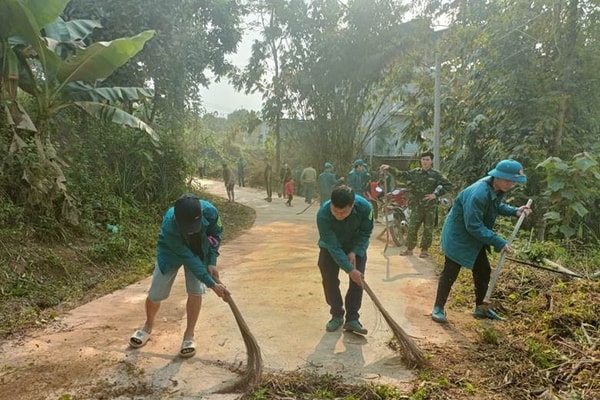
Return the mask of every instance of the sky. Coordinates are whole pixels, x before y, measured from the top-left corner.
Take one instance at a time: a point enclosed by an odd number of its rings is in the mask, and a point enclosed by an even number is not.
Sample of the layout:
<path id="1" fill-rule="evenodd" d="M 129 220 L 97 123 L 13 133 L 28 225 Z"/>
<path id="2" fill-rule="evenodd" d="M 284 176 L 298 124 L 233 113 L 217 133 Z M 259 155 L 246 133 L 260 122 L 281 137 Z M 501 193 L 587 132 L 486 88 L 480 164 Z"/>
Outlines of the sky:
<path id="1" fill-rule="evenodd" d="M 221 82 L 211 84 L 208 89 L 203 89 L 199 92 L 202 96 L 204 106 L 208 112 L 212 113 L 216 112 L 220 116 L 225 117 L 232 112 L 241 109 L 260 111 L 262 104 L 262 98 L 260 93 L 248 95 L 236 91 L 225 77 Z M 246 30 L 236 53 L 226 58 L 231 62 L 238 67 L 242 67 L 246 65 L 251 55 L 251 49 L 253 41 L 258 37 L 257 33 Z"/>
<path id="2" fill-rule="evenodd" d="M 262 106 L 262 98 L 260 93 L 256 93 L 248 95 L 236 91 L 225 77 L 221 82 L 211 84 L 208 88 L 204 88 L 199 91 L 202 96 L 204 106 L 208 113 L 216 113 L 220 116 L 225 117 L 234 111 L 241 109 L 260 111 Z M 243 67 L 247 64 L 251 54 L 252 43 L 258 38 L 260 34 L 250 29 L 245 25 L 244 33 L 237 52 L 226 58 L 236 66 Z M 440 26 L 447 26 L 446 22 L 444 18 Z"/>

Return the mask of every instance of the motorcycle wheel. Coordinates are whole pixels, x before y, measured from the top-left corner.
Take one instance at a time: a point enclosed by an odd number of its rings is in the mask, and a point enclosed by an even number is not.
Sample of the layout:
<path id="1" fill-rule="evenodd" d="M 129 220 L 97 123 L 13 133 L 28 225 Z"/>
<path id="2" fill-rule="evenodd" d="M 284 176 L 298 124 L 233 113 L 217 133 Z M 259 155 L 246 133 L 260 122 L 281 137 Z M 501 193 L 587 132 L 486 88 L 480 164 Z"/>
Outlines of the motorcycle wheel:
<path id="1" fill-rule="evenodd" d="M 391 236 L 396 246 L 400 247 L 404 245 L 406 240 L 406 236 L 408 231 L 408 227 L 403 214 L 399 213 L 400 214 L 394 214 L 394 219 L 390 227 Z"/>

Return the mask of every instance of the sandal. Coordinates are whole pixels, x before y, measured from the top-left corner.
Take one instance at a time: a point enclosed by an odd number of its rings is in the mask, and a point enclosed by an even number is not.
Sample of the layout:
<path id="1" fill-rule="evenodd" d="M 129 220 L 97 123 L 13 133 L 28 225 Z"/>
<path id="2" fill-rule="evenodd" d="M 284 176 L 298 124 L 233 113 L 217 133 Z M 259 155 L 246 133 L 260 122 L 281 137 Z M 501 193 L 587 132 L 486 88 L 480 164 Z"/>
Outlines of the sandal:
<path id="1" fill-rule="evenodd" d="M 135 333 L 130 337 L 129 341 L 129 345 L 133 348 L 140 348 L 144 346 L 148 341 L 151 334 L 141 329 L 139 329 L 135 331 Z"/>
<path id="2" fill-rule="evenodd" d="M 191 340 L 183 340 L 179 354 L 181 357 L 186 358 L 193 357 L 196 353 L 196 346 L 194 341 L 190 339 Z"/>

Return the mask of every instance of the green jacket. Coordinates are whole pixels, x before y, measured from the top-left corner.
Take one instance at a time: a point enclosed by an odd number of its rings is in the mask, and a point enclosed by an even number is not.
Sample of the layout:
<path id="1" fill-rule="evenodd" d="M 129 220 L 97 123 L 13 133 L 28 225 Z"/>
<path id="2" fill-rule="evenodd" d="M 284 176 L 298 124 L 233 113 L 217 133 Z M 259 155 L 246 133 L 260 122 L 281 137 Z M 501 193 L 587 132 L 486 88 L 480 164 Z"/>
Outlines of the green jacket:
<path id="1" fill-rule="evenodd" d="M 347 257 L 347 253 L 354 252 L 357 256 L 365 257 L 371 234 L 373 230 L 373 212 L 370 202 L 361 196 L 356 195 L 354 206 L 349 216 L 339 222 L 330 211 L 331 200 L 324 203 L 317 213 L 317 223 L 319 234 L 318 246 L 327 250 L 340 268 L 349 273 L 353 268 Z"/>
<path id="2" fill-rule="evenodd" d="M 447 179 L 438 171 L 431 168 L 425 171 L 421 167 L 406 171 L 401 171 L 395 168 L 390 168 L 390 172 L 398 179 L 404 181 L 409 192 L 409 201 L 410 207 L 414 209 L 418 208 L 433 209 L 438 203 L 434 200 L 424 200 L 424 196 L 428 194 L 432 194 L 439 185 L 443 187 L 437 192 L 438 197 L 452 191 L 453 187 L 452 183 Z"/>
<path id="3" fill-rule="evenodd" d="M 157 245 L 157 263 L 159 268 L 163 273 L 171 269 L 183 265 L 189 268 L 197 278 L 209 287 L 213 287 L 216 283 L 208 271 L 208 265 L 216 265 L 223 227 L 217 210 L 209 201 L 199 200 L 202 206 L 202 228 L 199 234 L 200 244 L 198 249 L 192 250 L 193 246 L 187 236 L 179 231 L 174 215 L 174 207 L 169 208 L 164 215 Z"/>
<path id="4" fill-rule="evenodd" d="M 516 216 L 518 208 L 504 203 L 505 193 L 497 194 L 493 190 L 491 177 L 486 177 L 477 181 L 459 193 L 452 206 L 443 226 L 441 237 L 441 244 L 442 250 L 447 257 L 468 269 L 472 269 L 478 254 L 484 246 L 491 246 L 499 253 L 508 241 L 492 230 L 497 216 Z"/>

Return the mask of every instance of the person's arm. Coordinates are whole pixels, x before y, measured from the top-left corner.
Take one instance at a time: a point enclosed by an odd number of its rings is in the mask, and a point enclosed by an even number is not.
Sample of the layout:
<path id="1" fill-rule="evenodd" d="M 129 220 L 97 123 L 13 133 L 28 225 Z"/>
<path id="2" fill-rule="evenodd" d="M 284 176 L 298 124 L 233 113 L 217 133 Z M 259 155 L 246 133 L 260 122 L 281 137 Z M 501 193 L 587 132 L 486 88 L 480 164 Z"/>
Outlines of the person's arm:
<path id="1" fill-rule="evenodd" d="M 163 229 L 161 233 L 163 235 L 163 239 L 159 242 L 159 246 L 164 246 L 163 250 L 175 256 L 184 265 L 189 268 L 200 281 L 204 283 L 207 287 L 212 288 L 216 283 L 211 274 L 209 273 L 207 265 L 196 255 L 188 245 L 181 233 L 177 232 L 174 230 L 165 230 Z"/>
<path id="2" fill-rule="evenodd" d="M 320 211 L 317 216 L 317 224 L 319 235 L 319 246 L 326 249 L 330 254 L 338 266 L 349 274 L 354 268 L 351 264 L 339 241 L 332 228 L 331 223 L 332 221 L 326 216 L 326 212 L 324 209 L 323 212 Z"/>
<path id="3" fill-rule="evenodd" d="M 207 250 L 208 260 L 208 264 L 211 266 L 216 266 L 217 262 L 217 258 L 219 255 L 219 250 L 222 239 L 223 227 L 219 214 L 216 208 L 203 205 L 203 210 L 205 218 L 209 221 L 209 225 L 207 228 L 207 234 L 209 241 L 209 246 Z"/>
<path id="4" fill-rule="evenodd" d="M 437 184 L 442 186 L 442 187 L 437 193 L 437 197 L 441 197 L 445 194 L 450 193 L 453 189 L 453 184 L 445 177 L 440 173 L 438 171 L 438 175 Z"/>
<path id="5" fill-rule="evenodd" d="M 352 250 L 353 253 L 361 255 L 366 254 L 369 243 L 370 238 L 373 230 L 373 211 L 372 207 L 370 203 L 366 202 L 359 212 L 360 212 L 360 225 L 358 231 Z"/>
<path id="6" fill-rule="evenodd" d="M 505 216 L 517 216 L 518 207 L 514 207 L 503 202 L 499 205 L 498 211 L 500 215 Z"/>
<path id="7" fill-rule="evenodd" d="M 482 193 L 473 193 L 469 196 L 465 197 L 463 208 L 463 218 L 465 227 L 469 234 L 486 245 L 492 245 L 497 252 L 502 250 L 508 241 L 498 235 L 484 224 L 484 213 L 490 200 Z"/>
<path id="8" fill-rule="evenodd" d="M 390 167 L 386 169 L 389 173 L 390 172 L 393 177 L 399 180 L 405 181 L 409 178 L 411 170 L 403 171 L 400 170 L 394 167 Z"/>

